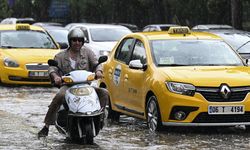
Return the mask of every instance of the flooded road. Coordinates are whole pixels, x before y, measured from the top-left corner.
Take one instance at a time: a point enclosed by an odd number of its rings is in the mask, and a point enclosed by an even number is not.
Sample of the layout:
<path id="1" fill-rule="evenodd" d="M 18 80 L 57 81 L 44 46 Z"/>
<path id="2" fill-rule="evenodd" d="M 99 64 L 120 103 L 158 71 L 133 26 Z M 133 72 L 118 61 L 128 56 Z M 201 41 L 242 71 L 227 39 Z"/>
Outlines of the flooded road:
<path id="1" fill-rule="evenodd" d="M 51 100 L 57 91 L 57 88 L 45 87 L 31 87 L 27 86 L 13 87 L 0 86 L 0 148 L 5 150 L 14 149 L 22 150 L 31 149 L 38 150 L 54 149 L 59 150 L 76 149 L 145 149 L 154 150 L 158 149 L 177 150 L 181 149 L 204 150 L 210 149 L 215 150 L 219 149 L 222 150 L 234 149 L 241 150 L 250 150 L 250 131 L 248 133 L 244 130 L 232 128 L 185 128 L 181 127 L 177 128 L 168 128 L 160 133 L 154 134 L 149 132 L 144 122 L 130 117 L 122 116 L 121 121 L 117 124 L 112 124 L 108 122 L 95 139 L 95 145 L 81 145 L 68 142 L 63 136 L 58 133 L 54 126 L 51 126 L 49 135 L 46 140 L 41 139 L 37 140 L 37 132 L 42 128 L 44 117 Z"/>

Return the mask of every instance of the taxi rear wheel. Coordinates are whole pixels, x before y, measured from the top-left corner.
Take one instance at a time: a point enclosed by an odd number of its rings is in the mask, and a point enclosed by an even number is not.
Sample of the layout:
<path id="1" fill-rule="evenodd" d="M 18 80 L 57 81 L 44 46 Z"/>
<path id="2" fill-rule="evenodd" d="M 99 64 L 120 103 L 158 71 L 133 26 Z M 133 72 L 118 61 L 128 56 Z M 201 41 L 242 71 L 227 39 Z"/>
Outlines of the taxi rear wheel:
<path id="1" fill-rule="evenodd" d="M 159 131 L 162 126 L 160 114 L 158 105 L 156 96 L 152 95 L 154 96 L 150 96 L 150 97 L 147 104 L 147 124 L 149 128 L 152 132 Z"/>

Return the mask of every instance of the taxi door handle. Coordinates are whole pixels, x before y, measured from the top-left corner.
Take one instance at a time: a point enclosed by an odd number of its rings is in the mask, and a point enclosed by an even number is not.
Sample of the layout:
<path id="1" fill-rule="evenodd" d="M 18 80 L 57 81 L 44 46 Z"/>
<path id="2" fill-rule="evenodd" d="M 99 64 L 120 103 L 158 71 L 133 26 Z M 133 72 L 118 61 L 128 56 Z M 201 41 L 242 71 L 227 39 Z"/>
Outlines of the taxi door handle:
<path id="1" fill-rule="evenodd" d="M 124 81 L 127 81 L 128 79 L 128 74 L 125 74 L 124 77 Z"/>

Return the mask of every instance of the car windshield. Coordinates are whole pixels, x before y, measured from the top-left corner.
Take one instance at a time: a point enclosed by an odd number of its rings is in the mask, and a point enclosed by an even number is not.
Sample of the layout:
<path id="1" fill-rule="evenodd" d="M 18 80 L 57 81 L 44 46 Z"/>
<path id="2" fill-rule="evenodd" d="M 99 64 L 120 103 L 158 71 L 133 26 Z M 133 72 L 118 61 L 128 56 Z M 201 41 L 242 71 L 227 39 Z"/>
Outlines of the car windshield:
<path id="1" fill-rule="evenodd" d="M 131 31 L 123 28 L 91 28 L 90 30 L 90 34 L 93 41 L 98 42 L 105 42 L 116 41 L 120 40 L 123 36 L 129 33 L 131 33 Z"/>
<path id="2" fill-rule="evenodd" d="M 5 48 L 30 48 L 53 49 L 57 48 L 53 41 L 52 40 L 48 35 L 43 32 L 33 31 L 27 31 L 22 30 L 18 31 L 4 31 L 0 33 L 0 47 Z"/>
<path id="3" fill-rule="evenodd" d="M 245 44 L 249 41 L 250 41 L 250 35 L 245 34 L 235 33 L 220 34 L 218 33 L 219 37 L 220 36 L 229 44 L 236 50 L 240 53 L 250 53 L 250 46 L 249 44 Z"/>
<path id="4" fill-rule="evenodd" d="M 247 41 L 247 42 L 242 45 L 242 46 L 237 49 L 238 52 L 241 53 L 250 53 L 250 41 Z"/>
<path id="5" fill-rule="evenodd" d="M 68 30 L 48 30 L 49 34 L 51 34 L 51 35 L 55 40 L 55 41 L 63 43 L 68 43 L 68 39 L 67 38 L 68 34 Z"/>
<path id="6" fill-rule="evenodd" d="M 216 40 L 152 40 L 151 43 L 152 53 L 154 57 L 157 66 L 235 66 L 244 65 L 238 55 L 233 51 L 229 45 L 222 41 Z"/>

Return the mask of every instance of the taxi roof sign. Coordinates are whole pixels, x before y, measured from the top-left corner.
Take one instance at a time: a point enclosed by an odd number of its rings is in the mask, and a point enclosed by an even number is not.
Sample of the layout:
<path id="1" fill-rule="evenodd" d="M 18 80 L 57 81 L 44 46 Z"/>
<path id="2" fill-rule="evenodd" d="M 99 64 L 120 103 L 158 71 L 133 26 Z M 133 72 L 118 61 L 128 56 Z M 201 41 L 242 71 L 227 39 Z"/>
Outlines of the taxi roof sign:
<path id="1" fill-rule="evenodd" d="M 190 30 L 189 27 L 185 26 L 180 26 L 176 27 L 170 27 L 168 31 L 169 34 L 190 34 Z"/>
<path id="2" fill-rule="evenodd" d="M 16 24 L 16 30 L 30 30 L 30 25 L 28 24 Z"/>

